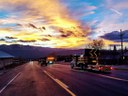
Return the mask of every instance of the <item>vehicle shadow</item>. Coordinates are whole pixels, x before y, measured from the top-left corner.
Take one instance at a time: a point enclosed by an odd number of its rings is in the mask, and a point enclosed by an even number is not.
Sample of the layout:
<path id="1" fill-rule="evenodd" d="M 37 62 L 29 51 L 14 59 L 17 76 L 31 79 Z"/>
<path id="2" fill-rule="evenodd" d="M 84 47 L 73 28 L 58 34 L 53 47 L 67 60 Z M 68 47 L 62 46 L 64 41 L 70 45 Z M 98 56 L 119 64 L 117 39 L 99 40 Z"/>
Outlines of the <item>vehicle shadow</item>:
<path id="1" fill-rule="evenodd" d="M 100 74 L 111 74 L 111 72 L 98 71 L 94 70 L 89 70 L 85 69 L 89 72 Z"/>
<path id="2" fill-rule="evenodd" d="M 106 72 L 93 70 L 86 69 L 82 69 L 79 67 L 75 67 L 74 70 L 85 72 L 83 71 L 88 72 L 99 74 L 103 74 L 103 75 L 107 74 L 111 74 L 111 70 L 110 72 Z"/>

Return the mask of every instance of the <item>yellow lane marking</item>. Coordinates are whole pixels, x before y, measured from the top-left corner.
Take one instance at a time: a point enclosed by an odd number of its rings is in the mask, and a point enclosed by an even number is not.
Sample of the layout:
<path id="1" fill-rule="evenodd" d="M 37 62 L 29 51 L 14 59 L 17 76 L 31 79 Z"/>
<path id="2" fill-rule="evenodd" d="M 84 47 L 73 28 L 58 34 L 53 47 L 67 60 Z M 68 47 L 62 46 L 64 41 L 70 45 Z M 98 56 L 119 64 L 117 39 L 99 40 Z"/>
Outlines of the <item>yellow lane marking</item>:
<path id="1" fill-rule="evenodd" d="M 68 89 L 69 87 L 65 84 L 59 80 L 53 77 L 51 74 L 46 71 L 43 72 L 47 75 L 58 84 L 64 89 L 72 96 L 76 96 L 73 92 Z"/>

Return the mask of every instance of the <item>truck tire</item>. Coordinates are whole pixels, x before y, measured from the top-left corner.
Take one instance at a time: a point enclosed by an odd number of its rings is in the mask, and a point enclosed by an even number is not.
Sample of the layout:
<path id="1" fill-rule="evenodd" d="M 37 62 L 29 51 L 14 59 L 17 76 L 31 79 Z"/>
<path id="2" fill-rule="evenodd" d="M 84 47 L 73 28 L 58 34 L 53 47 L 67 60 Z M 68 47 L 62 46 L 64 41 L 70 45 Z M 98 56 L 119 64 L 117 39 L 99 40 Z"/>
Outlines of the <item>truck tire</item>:
<path id="1" fill-rule="evenodd" d="M 81 69 L 83 70 L 84 69 L 84 65 L 82 64 L 80 64 Z"/>
<path id="2" fill-rule="evenodd" d="M 74 67 L 74 64 L 71 64 L 71 69 L 75 68 Z"/>

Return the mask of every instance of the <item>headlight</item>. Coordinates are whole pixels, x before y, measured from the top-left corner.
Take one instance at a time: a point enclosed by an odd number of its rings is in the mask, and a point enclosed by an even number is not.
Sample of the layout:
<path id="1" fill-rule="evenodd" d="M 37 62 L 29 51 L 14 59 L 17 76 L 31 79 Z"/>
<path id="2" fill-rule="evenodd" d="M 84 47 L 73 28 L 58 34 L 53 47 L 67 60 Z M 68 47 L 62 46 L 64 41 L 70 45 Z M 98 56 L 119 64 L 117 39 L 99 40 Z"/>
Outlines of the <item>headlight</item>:
<path id="1" fill-rule="evenodd" d="M 54 62 L 50 61 L 48 62 L 51 64 Z"/>

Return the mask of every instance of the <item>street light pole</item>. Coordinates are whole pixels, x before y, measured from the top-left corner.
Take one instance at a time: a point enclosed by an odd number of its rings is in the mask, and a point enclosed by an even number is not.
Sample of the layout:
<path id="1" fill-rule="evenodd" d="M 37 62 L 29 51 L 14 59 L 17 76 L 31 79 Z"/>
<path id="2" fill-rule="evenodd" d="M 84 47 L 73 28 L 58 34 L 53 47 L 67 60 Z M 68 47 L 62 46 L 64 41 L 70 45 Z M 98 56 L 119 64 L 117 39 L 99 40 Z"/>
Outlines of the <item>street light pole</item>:
<path id="1" fill-rule="evenodd" d="M 121 61 L 123 64 L 123 35 L 124 35 L 122 31 L 122 29 L 120 29 L 120 33 L 121 45 Z"/>

